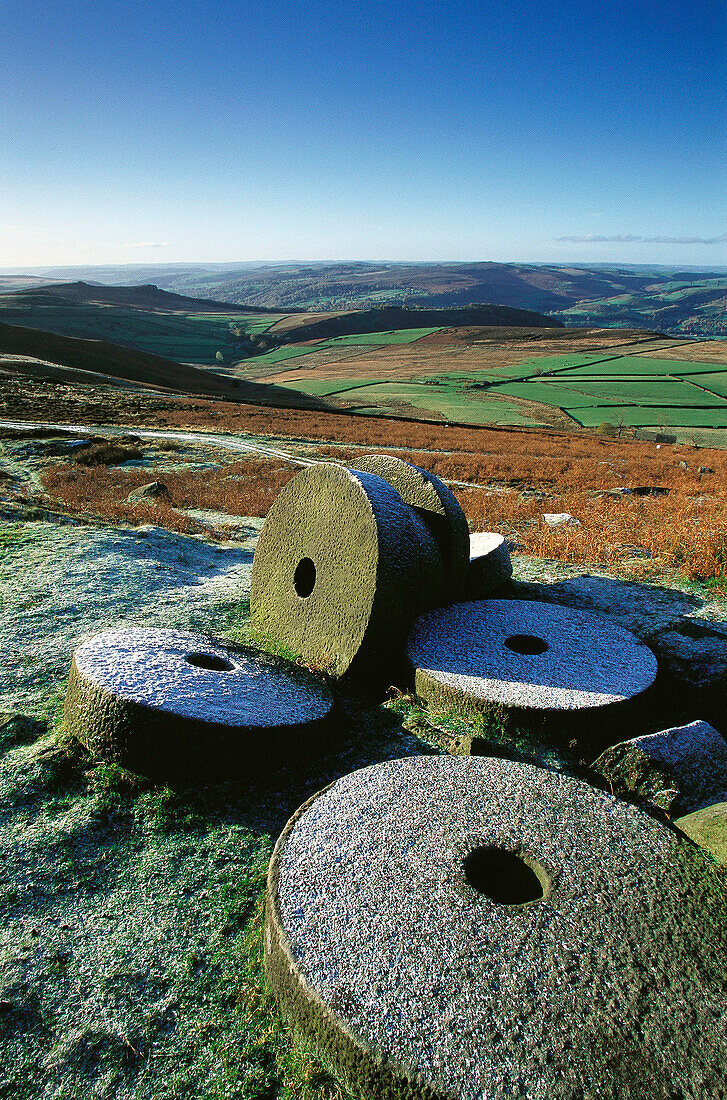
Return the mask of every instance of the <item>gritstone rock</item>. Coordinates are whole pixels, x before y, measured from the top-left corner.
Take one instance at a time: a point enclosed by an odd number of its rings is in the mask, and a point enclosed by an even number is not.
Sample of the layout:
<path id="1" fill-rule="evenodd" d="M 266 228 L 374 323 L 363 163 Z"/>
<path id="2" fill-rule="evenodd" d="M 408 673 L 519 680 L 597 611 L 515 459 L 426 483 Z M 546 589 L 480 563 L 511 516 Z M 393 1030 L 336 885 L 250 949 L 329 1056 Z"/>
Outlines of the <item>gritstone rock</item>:
<path id="1" fill-rule="evenodd" d="M 513 570 L 507 543 L 502 535 L 495 533 L 473 533 L 470 537 L 470 561 L 464 595 L 467 600 L 485 599 L 493 595 L 506 584 L 512 576 Z"/>
<path id="2" fill-rule="evenodd" d="M 250 608 L 253 631 L 281 643 L 308 661 L 323 664 L 332 675 L 369 684 L 391 676 L 393 668 L 400 659 L 408 630 L 426 594 L 437 593 L 444 576 L 438 546 L 422 521 L 388 482 L 370 473 L 358 473 L 333 465 L 321 464 L 302 471 L 285 486 L 272 505 L 260 535 L 253 561 Z"/>
<path id="3" fill-rule="evenodd" d="M 719 600 L 709 604 L 692 593 L 663 585 L 630 582 L 599 574 L 574 576 L 552 584 L 549 562 L 540 562 L 529 578 L 539 583 L 515 583 L 514 590 L 519 597 L 551 602 L 592 613 L 630 631 L 654 652 L 659 666 L 658 712 L 649 732 L 686 723 L 699 713 L 718 730 L 727 730 L 727 623 Z M 633 732 L 644 733 L 646 726 Z"/>
<path id="4" fill-rule="evenodd" d="M 606 750 L 592 765 L 593 769 L 614 784 L 616 788 L 636 794 L 669 812 L 676 807 L 685 814 L 718 800 L 720 795 L 727 793 L 727 744 L 721 734 L 706 722 L 696 721 L 687 725 L 669 729 L 618 743 Z"/>
<path id="5" fill-rule="evenodd" d="M 386 455 L 369 455 L 358 461 L 354 468 L 383 478 L 398 492 L 406 504 L 413 508 L 427 526 L 438 545 L 447 577 L 442 603 L 450 602 L 461 597 L 467 575 L 470 555 L 468 522 L 454 494 L 443 482 L 431 473 L 395 457 Z M 437 606 L 430 602 L 429 607 Z"/>
<path id="6" fill-rule="evenodd" d="M 65 704 L 66 728 L 97 757 L 141 773 L 157 776 L 182 774 L 191 776 L 243 774 L 274 766 L 317 745 L 327 731 L 333 702 L 328 688 L 309 673 L 280 659 L 251 649 L 229 650 L 198 634 L 162 629 L 113 629 L 97 635 L 80 645 L 73 656 Z"/>
<path id="7" fill-rule="evenodd" d="M 675 820 L 675 825 L 697 844 L 707 851 L 721 864 L 727 866 L 727 800 L 699 810 Z"/>
<path id="8" fill-rule="evenodd" d="M 126 499 L 130 502 L 148 501 L 154 503 L 160 500 L 168 501 L 170 496 L 167 486 L 163 482 L 155 481 L 141 486 L 133 490 L 129 494 Z"/>
<path id="9" fill-rule="evenodd" d="M 545 524 L 551 527 L 564 526 L 582 526 L 581 521 L 575 517 L 568 513 L 541 514 Z"/>
<path id="10" fill-rule="evenodd" d="M 347 775 L 305 804 L 287 825 L 275 849 L 268 876 L 265 968 L 284 1017 L 358 1095 L 453 1100 L 524 1097 L 534 1100 L 669 1100 L 726 1097 L 727 889 L 723 875 L 690 842 L 635 807 L 562 774 L 499 759 L 426 757 L 391 761 Z"/>
<path id="11" fill-rule="evenodd" d="M 510 710 L 516 720 L 556 718 L 561 726 L 568 715 L 582 722 L 585 737 L 594 731 L 596 720 L 624 719 L 628 703 L 652 685 L 658 668 L 653 653 L 628 632 L 594 616 L 546 604 L 512 600 L 492 600 L 457 604 L 419 617 L 409 638 L 408 655 L 415 672 L 416 693 L 432 703 L 451 707 L 465 715 Z"/>

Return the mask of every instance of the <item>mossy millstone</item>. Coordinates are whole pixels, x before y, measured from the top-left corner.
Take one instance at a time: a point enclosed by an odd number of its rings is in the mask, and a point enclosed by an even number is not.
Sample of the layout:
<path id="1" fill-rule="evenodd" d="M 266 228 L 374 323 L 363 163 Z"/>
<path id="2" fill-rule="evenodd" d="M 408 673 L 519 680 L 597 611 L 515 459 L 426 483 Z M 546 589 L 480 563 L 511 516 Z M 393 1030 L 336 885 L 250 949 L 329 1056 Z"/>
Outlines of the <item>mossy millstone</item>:
<path id="1" fill-rule="evenodd" d="M 469 530 L 467 520 L 454 494 L 439 478 L 425 470 L 390 455 L 369 455 L 356 462 L 354 469 L 375 474 L 388 482 L 424 521 L 438 544 L 446 574 L 446 586 L 440 603 L 448 603 L 461 597 L 467 576 L 470 557 Z M 430 602 L 429 607 L 437 606 L 434 602 Z"/>
<path id="2" fill-rule="evenodd" d="M 283 1016 L 358 1095 L 457 1100 L 492 1098 L 651 1100 L 726 1098 L 727 1035 L 723 1018 L 727 987 L 727 884 L 722 873 L 683 837 L 631 805 L 569 777 L 524 764 L 486 758 L 422 757 L 390 761 L 345 776 L 308 802 L 288 823 L 275 849 L 268 876 L 265 967 Z"/>
<path id="3" fill-rule="evenodd" d="M 641 705 L 657 674 L 657 661 L 650 649 L 625 630 L 593 615 L 545 603 L 496 599 L 460 604 L 426 614 L 418 619 L 408 640 L 408 655 L 414 671 L 416 693 L 432 703 L 452 708 L 468 716 L 493 712 L 510 715 L 513 721 L 544 723 L 559 729 L 569 717 L 582 724 L 585 735 L 598 739 L 606 735 L 613 739 L 613 721 L 640 717 Z"/>
<path id="4" fill-rule="evenodd" d="M 362 682 L 390 676 L 395 663 L 401 658 L 408 629 L 420 606 L 421 592 L 430 577 L 442 576 L 441 563 L 437 547 L 423 523 L 386 481 L 370 473 L 356 473 L 335 465 L 321 464 L 304 470 L 285 486 L 272 505 L 260 535 L 253 561 L 250 608 L 253 631 L 285 645 L 308 661 L 323 664 L 332 675 Z"/>
<path id="5" fill-rule="evenodd" d="M 319 745 L 330 729 L 332 698 L 326 685 L 312 675 L 281 659 L 249 649 L 227 649 L 198 634 L 160 629 L 111 629 L 81 644 L 73 656 L 65 704 L 66 728 L 98 758 L 153 777 L 183 776 L 195 779 L 204 776 L 227 777 L 273 767 Z"/>

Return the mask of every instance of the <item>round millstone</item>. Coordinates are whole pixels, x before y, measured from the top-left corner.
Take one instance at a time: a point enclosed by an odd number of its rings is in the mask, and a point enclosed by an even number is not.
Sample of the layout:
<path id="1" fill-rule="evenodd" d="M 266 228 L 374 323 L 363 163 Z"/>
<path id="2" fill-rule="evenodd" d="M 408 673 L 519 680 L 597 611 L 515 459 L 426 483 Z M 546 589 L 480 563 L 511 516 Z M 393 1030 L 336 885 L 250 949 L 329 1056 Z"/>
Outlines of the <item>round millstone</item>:
<path id="1" fill-rule="evenodd" d="M 332 676 L 370 682 L 391 675 L 392 667 L 401 660 L 409 627 L 421 608 L 423 593 L 444 579 L 438 547 L 422 521 L 385 480 L 370 473 L 357 473 L 338 466 L 321 464 L 304 470 L 288 483 L 274 501 L 263 526 L 253 560 L 250 607 L 253 631 L 283 644 L 309 662 L 322 665 Z"/>
<path id="2" fill-rule="evenodd" d="M 355 469 L 376 474 L 388 482 L 424 521 L 438 544 L 447 577 L 446 586 L 440 602 L 448 603 L 461 597 L 468 573 L 470 552 L 468 522 L 454 494 L 439 478 L 427 471 L 391 455 L 371 455 L 357 461 Z"/>
<path id="3" fill-rule="evenodd" d="M 217 775 L 242 774 L 272 767 L 319 745 L 329 728 L 333 700 L 326 685 L 306 671 L 276 657 L 250 649 L 228 649 L 199 634 L 163 629 L 112 629 L 96 635 L 78 647 L 73 656 L 65 703 L 67 730 L 99 758 L 147 775 Z"/>
<path id="4" fill-rule="evenodd" d="M 492 532 L 484 532 L 470 534 L 470 559 L 464 596 L 469 600 L 485 599 L 493 595 L 507 583 L 512 576 L 513 570 L 507 542 L 502 535 Z"/>
<path id="5" fill-rule="evenodd" d="M 727 888 L 723 876 L 684 838 L 632 806 L 569 777 L 501 759 L 424 757 L 391 761 L 347 775 L 303 806 L 287 825 L 275 849 L 268 876 L 266 970 L 283 1016 L 358 1095 L 455 1100 L 494 1098 L 659 1100 L 725 1097 L 727 961 Z"/>
<path id="6" fill-rule="evenodd" d="M 528 714 L 561 720 L 569 714 L 588 718 L 592 726 L 594 717 L 611 717 L 654 684 L 658 666 L 652 651 L 627 631 L 591 614 L 553 605 L 528 601 L 489 600 L 459 604 L 426 614 L 418 619 L 409 638 L 408 655 L 415 672 L 416 692 L 431 703 L 448 706 L 467 715 L 512 709 L 518 718 L 526 719 Z"/>

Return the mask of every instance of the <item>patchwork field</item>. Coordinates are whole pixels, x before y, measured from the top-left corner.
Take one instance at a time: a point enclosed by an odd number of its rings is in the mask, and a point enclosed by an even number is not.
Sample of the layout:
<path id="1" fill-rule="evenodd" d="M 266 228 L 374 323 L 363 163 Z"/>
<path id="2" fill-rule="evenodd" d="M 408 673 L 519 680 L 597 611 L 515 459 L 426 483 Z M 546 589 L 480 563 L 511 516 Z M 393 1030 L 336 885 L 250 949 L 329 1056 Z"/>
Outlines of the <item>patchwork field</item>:
<path id="1" fill-rule="evenodd" d="M 671 342 L 642 333 L 642 340 L 602 346 L 601 351 L 580 350 L 558 355 L 532 355 L 532 342 L 478 339 L 470 332 L 468 341 L 453 341 L 456 329 L 416 335 L 392 352 L 390 334 L 382 334 L 378 345 L 373 337 L 345 337 L 347 356 L 338 358 L 337 349 L 342 343 L 330 340 L 285 348 L 244 364 L 243 378 L 254 368 L 256 379 L 331 399 L 355 411 L 395 410 L 402 414 L 475 424 L 564 426 L 567 422 L 584 428 L 613 423 L 620 431 L 627 428 L 727 429 L 727 343 L 718 341 L 673 347 L 682 356 L 671 358 Z M 538 350 L 551 351 L 558 340 L 541 340 Z M 601 334 L 590 334 L 591 348 Z M 704 348 L 705 359 L 697 358 Z"/>

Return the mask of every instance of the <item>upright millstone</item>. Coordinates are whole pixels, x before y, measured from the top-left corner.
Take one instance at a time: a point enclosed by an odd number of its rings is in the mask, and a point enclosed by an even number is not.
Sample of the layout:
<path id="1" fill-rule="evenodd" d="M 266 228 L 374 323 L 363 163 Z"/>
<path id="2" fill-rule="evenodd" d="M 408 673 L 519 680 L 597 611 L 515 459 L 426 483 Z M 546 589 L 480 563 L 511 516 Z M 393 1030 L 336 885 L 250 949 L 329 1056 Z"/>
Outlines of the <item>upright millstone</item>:
<path id="1" fill-rule="evenodd" d="M 454 494 L 439 478 L 425 470 L 390 455 L 369 455 L 356 462 L 355 469 L 378 475 L 395 488 L 405 502 L 413 508 L 430 530 L 439 548 L 446 573 L 446 585 L 440 603 L 449 603 L 461 597 L 469 569 L 470 553 L 469 530 L 467 520 Z M 437 606 L 436 601 L 430 601 L 429 607 Z"/>
<path id="2" fill-rule="evenodd" d="M 725 1098 L 727 1051 L 724 1011 L 727 995 L 727 887 L 723 873 L 678 834 L 632 806 L 565 775 L 502 759 L 424 757 L 390 761 L 344 776 L 303 806 L 287 825 L 275 849 L 268 874 L 265 969 L 284 1018 L 357 1095 L 430 1100 L 480 1100 L 505 1097 L 641 1100 Z"/>
<path id="3" fill-rule="evenodd" d="M 225 778 L 272 768 L 320 747 L 331 731 L 332 696 L 326 685 L 306 671 L 279 658 L 247 648 L 228 649 L 199 634 L 163 629 L 132 628 L 107 630 L 80 645 L 73 656 L 65 704 L 67 730 L 98 758 L 156 778 Z"/>
<path id="4" fill-rule="evenodd" d="M 261 532 L 253 561 L 250 608 L 252 627 L 257 636 L 273 639 L 310 662 L 320 664 L 336 677 L 348 676 L 349 681 L 374 684 L 391 677 L 402 657 L 407 631 L 422 605 L 422 588 L 441 583 L 443 572 L 438 547 L 424 524 L 389 483 L 371 473 L 359 473 L 334 465 L 321 464 L 304 470 L 289 482 L 274 501 Z"/>

